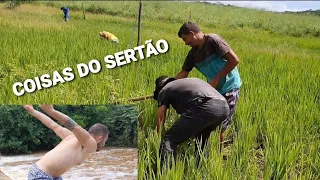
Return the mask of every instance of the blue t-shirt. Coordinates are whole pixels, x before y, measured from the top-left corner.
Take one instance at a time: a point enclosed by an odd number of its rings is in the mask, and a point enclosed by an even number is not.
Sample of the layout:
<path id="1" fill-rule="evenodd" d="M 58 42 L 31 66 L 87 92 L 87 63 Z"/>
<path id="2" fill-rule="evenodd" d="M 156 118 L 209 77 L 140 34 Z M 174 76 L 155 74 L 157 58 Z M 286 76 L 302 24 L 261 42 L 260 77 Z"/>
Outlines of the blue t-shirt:
<path id="1" fill-rule="evenodd" d="M 208 82 L 215 78 L 225 65 L 227 61 L 222 57 L 231 50 L 230 46 L 227 43 L 223 38 L 216 34 L 205 34 L 205 40 L 204 44 L 201 49 L 194 47 L 190 50 L 183 65 L 182 69 L 189 72 L 194 67 L 202 73 L 206 78 Z M 216 88 L 220 94 L 224 94 L 232 90 L 236 89 L 240 87 L 242 83 L 237 67 L 235 67 L 232 71 L 223 78 L 222 78 Z"/>

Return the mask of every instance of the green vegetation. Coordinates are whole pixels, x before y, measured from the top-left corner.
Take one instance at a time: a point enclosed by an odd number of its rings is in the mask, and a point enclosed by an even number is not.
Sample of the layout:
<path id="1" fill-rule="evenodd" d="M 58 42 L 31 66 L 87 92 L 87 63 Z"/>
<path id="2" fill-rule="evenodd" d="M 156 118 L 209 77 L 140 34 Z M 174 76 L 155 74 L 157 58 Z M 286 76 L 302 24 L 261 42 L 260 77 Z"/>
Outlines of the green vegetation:
<path id="1" fill-rule="evenodd" d="M 199 169 L 194 169 L 195 163 L 193 147 L 187 143 L 181 146 L 176 166 L 159 174 L 156 170 L 159 166 L 158 151 L 160 138 L 155 132 L 155 120 L 156 104 L 152 99 L 138 103 L 140 111 L 141 128 L 138 133 L 139 161 L 139 179 L 320 179 L 320 130 L 319 126 L 320 102 L 320 50 L 319 35 L 320 21 L 319 17 L 311 15 L 276 13 L 199 3 L 167 2 L 143 2 L 142 15 L 142 43 L 151 38 L 154 42 L 160 39 L 166 39 L 171 49 L 166 53 L 112 69 L 103 68 L 101 72 L 69 82 L 18 97 L 12 93 L 12 83 L 38 76 L 68 67 L 76 68 L 77 63 L 86 63 L 95 58 L 104 65 L 103 58 L 107 55 L 130 48 L 135 47 L 136 31 L 134 33 L 133 42 L 130 46 L 132 29 L 136 23 L 138 2 L 36 2 L 32 5 L 21 5 L 11 10 L 5 8 L 5 4 L 0 4 L 0 83 L 2 84 L 0 98 L 3 104 L 43 103 L 62 104 L 103 104 L 118 101 L 125 103 L 128 98 L 152 94 L 154 87 L 154 80 L 161 75 L 173 76 L 180 70 L 185 57 L 189 49 L 177 36 L 177 32 L 182 22 L 188 20 L 191 12 L 191 19 L 200 25 L 204 32 L 217 33 L 226 39 L 240 59 L 239 70 L 243 83 L 240 93 L 240 100 L 234 120 L 239 124 L 240 132 L 234 139 L 233 144 L 225 146 L 219 154 L 218 133 L 213 133 L 210 139 L 208 158 L 203 157 Z M 99 39 L 98 33 L 103 30 L 113 33 L 121 40 L 117 46 Z M 63 14 L 59 8 L 62 4 L 71 7 L 70 20 L 67 24 L 62 20 Z M 168 115 L 167 128 L 173 123 L 177 116 L 171 109 Z M 232 139 L 234 126 L 227 131 L 227 140 Z M 203 78 L 195 69 L 189 76 Z M 83 20 L 82 13 L 82 3 L 86 9 L 86 20 Z M 256 148 L 262 143 L 264 148 Z M 45 4 L 51 6 L 41 6 L 37 4 Z"/>
<path id="2" fill-rule="evenodd" d="M 242 8 L 231 6 L 219 5 L 208 3 L 196 2 L 198 3 L 172 2 L 143 2 L 143 9 L 142 18 L 155 21 L 161 21 L 175 23 L 182 23 L 190 18 L 190 14 L 192 20 L 200 24 L 204 24 L 211 28 L 229 28 L 233 29 L 240 28 L 250 28 L 259 29 L 273 33 L 298 37 L 305 36 L 309 36 L 320 37 L 320 27 L 319 18 L 320 17 L 300 14 L 292 14 L 269 12 L 261 10 Z M 86 11 L 98 14 L 105 14 L 114 16 L 131 17 L 137 17 L 138 2 L 120 2 L 115 1 L 106 3 L 98 2 L 90 2 L 84 3 L 83 2 L 69 3 L 64 2 L 54 3 L 45 3 L 48 5 L 57 8 L 66 5 L 74 10 L 82 10 L 82 3 Z"/>
<path id="3" fill-rule="evenodd" d="M 32 152 L 42 150 L 49 150 L 56 146 L 61 140 L 60 138 L 56 136 L 54 132 L 46 127 L 39 121 L 30 115 L 23 109 L 21 105 L 0 105 L 0 153 L 7 154 L 32 153 Z M 137 147 L 137 116 L 138 118 L 137 106 L 133 105 L 86 105 L 88 106 L 80 105 L 54 105 L 55 109 L 64 113 L 73 119 L 82 127 L 87 130 L 95 123 L 102 123 L 107 125 L 110 134 L 106 146 L 113 147 Z M 36 105 L 35 109 L 42 111 Z"/>
<path id="4" fill-rule="evenodd" d="M 313 10 L 309 9 L 311 10 L 301 11 L 295 12 L 289 11 L 285 11 L 285 13 L 289 13 L 304 14 L 313 15 L 320 16 L 320 9 L 318 10 Z"/>

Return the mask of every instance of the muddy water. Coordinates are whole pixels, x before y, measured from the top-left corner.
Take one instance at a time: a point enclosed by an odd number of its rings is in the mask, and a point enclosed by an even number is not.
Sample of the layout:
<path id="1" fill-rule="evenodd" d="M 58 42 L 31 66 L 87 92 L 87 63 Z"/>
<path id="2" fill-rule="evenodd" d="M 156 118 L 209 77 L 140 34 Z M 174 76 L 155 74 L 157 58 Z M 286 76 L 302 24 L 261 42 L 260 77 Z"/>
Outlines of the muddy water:
<path id="1" fill-rule="evenodd" d="M 65 180 L 121 180 L 137 180 L 137 164 L 138 160 L 137 149 L 131 148 L 106 148 L 90 155 L 87 161 L 80 165 L 74 167 L 61 176 Z M 38 161 L 46 152 L 42 152 L 40 153 L 35 153 L 30 155 L 8 156 L 1 156 L 0 163 L 0 170 L 5 174 L 13 180 L 26 180 L 27 178 L 28 171 L 31 165 Z"/>

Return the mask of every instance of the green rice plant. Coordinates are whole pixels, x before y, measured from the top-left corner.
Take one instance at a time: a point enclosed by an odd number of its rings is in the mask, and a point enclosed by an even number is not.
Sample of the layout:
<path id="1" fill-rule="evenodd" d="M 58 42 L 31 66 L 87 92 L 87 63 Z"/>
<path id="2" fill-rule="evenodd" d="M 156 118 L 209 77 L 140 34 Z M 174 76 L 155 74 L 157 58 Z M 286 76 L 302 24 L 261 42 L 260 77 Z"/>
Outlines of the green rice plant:
<path id="1" fill-rule="evenodd" d="M 179 145 L 175 166 L 161 172 L 160 167 L 159 150 L 161 138 L 155 131 L 155 122 L 157 103 L 153 99 L 137 102 L 140 111 L 138 136 L 139 158 L 138 179 L 292 179 L 320 179 L 320 130 L 319 126 L 320 102 L 320 60 L 319 28 L 320 20 L 316 16 L 265 12 L 264 11 L 189 2 L 143 2 L 141 44 L 150 39 L 154 42 L 164 38 L 169 44 L 169 52 L 111 69 L 106 69 L 103 57 L 136 46 L 137 31 L 132 34 L 132 29 L 136 26 L 138 2 L 62 2 L 36 2 L 32 4 L 24 4 L 13 10 L 6 9 L 4 4 L 0 4 L 0 78 L 1 88 L 0 99 L 3 104 L 45 103 L 60 104 L 105 104 L 118 102 L 129 103 L 128 99 L 135 97 L 153 94 L 156 78 L 162 75 L 175 76 L 180 70 L 189 49 L 177 35 L 181 23 L 188 20 L 191 10 L 191 20 L 199 24 L 202 30 L 207 33 L 217 33 L 226 39 L 241 60 L 238 66 L 243 83 L 240 92 L 240 97 L 233 124 L 226 132 L 226 140 L 234 143 L 224 145 L 221 152 L 217 132 L 212 133 L 205 152 L 201 152 L 199 168 L 195 168 L 196 162 L 193 139 Z M 61 72 L 64 67 L 71 67 L 75 71 L 78 63 L 87 63 L 93 59 L 99 60 L 103 68 L 98 74 L 90 74 L 86 77 L 81 78 L 76 74 L 75 80 L 18 97 L 13 94 L 12 87 L 13 83 L 56 71 Z M 121 42 L 116 45 L 99 39 L 98 33 L 104 30 L 114 33 Z M 62 13 L 59 8 L 62 4 L 68 6 L 72 9 L 70 21 L 66 24 L 62 20 Z M 167 117 L 166 130 L 170 127 L 179 116 L 170 108 Z M 188 77 L 204 78 L 197 70 L 193 70 Z M 82 3 L 86 10 L 86 21 L 82 17 Z M 237 134 L 235 124 L 239 130 Z"/>

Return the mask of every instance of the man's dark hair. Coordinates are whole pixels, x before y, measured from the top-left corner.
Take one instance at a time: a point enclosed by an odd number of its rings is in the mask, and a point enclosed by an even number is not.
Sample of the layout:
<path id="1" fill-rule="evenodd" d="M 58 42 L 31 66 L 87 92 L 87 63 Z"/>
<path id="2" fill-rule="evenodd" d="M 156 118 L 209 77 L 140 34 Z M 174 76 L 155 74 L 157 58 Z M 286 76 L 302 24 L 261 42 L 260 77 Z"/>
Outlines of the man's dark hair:
<path id="1" fill-rule="evenodd" d="M 108 129 L 106 125 L 99 123 L 97 123 L 93 125 L 89 128 L 88 132 L 92 135 L 98 136 L 101 135 L 105 138 L 106 137 L 110 134 L 109 133 Z"/>
<path id="2" fill-rule="evenodd" d="M 178 35 L 181 39 L 182 34 L 189 34 L 191 30 L 192 31 L 196 33 L 200 32 L 200 29 L 198 25 L 194 23 L 189 21 L 190 22 L 185 22 L 181 27 L 178 33 Z"/>

